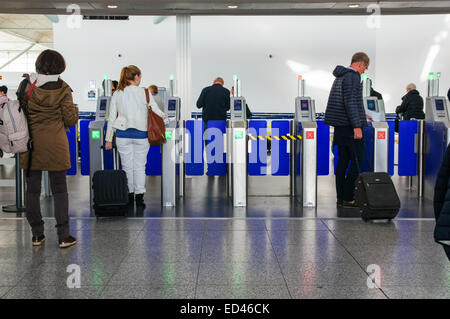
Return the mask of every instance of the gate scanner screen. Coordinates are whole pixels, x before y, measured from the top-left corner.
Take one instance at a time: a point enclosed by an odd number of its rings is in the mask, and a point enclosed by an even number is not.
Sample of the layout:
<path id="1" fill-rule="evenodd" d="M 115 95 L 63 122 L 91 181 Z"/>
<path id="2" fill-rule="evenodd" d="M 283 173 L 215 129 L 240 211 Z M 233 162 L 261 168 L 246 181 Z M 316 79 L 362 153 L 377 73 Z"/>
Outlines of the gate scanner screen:
<path id="1" fill-rule="evenodd" d="M 237 111 L 241 111 L 242 109 L 242 105 L 241 100 L 235 100 L 234 103 L 234 110 Z"/>
<path id="2" fill-rule="evenodd" d="M 169 100 L 168 103 L 168 110 L 171 111 L 176 111 L 176 100 Z"/>
<path id="3" fill-rule="evenodd" d="M 376 105 L 374 100 L 368 100 L 367 102 L 368 108 L 368 110 L 373 111 L 377 111 L 376 109 Z"/>
<path id="4" fill-rule="evenodd" d="M 102 111 L 106 111 L 107 101 L 106 99 L 101 99 L 100 101 L 100 105 L 99 110 Z"/>
<path id="5" fill-rule="evenodd" d="M 301 100 L 301 110 L 304 111 L 308 111 L 309 107 L 308 100 Z"/>
<path id="6" fill-rule="evenodd" d="M 443 100 L 439 99 L 437 99 L 436 101 L 435 99 L 436 110 L 439 111 L 444 111 L 444 104 Z"/>

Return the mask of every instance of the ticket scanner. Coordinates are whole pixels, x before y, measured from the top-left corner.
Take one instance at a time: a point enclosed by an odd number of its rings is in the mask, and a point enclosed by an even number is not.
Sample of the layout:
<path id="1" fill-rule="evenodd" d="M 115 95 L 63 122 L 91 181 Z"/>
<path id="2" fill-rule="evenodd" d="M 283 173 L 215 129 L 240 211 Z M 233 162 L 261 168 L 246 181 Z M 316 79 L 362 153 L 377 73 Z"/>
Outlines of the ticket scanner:
<path id="1" fill-rule="evenodd" d="M 384 101 L 370 96 L 371 80 L 364 76 L 363 79 L 363 103 L 366 115 L 372 116 L 373 120 L 369 125 L 371 125 L 372 129 L 369 136 L 365 135 L 365 140 L 366 148 L 370 148 L 373 155 L 373 163 L 372 168 L 374 172 L 388 172 L 389 152 L 389 126 L 386 120 Z"/>
<path id="2" fill-rule="evenodd" d="M 247 138 L 248 124 L 246 118 L 246 101 L 244 97 L 240 95 L 240 81 L 235 75 L 234 80 L 234 88 L 235 86 L 234 96 L 230 98 L 230 120 L 228 123 L 227 153 L 228 171 L 228 191 L 232 198 L 233 206 L 236 207 L 246 207 L 247 203 L 248 167 L 248 136 Z"/>
<path id="3" fill-rule="evenodd" d="M 89 123 L 89 164 L 90 178 L 89 182 L 90 200 L 90 206 L 91 212 L 93 207 L 93 191 L 92 186 L 93 176 L 96 171 L 103 170 L 105 166 L 104 161 L 104 149 L 106 125 L 107 120 L 106 119 L 108 114 L 111 101 L 111 80 L 105 80 L 105 96 L 101 96 L 97 99 L 96 114 L 95 120 Z M 116 166 L 119 159 L 115 156 Z"/>
<path id="4" fill-rule="evenodd" d="M 293 145 L 293 153 L 291 157 L 291 191 L 297 201 L 305 207 L 316 207 L 317 203 L 317 128 L 315 108 L 315 101 L 309 97 L 304 96 L 305 86 L 305 81 L 299 76 L 298 96 L 295 100 L 295 116 L 292 130 L 293 134 L 296 139 L 292 141 Z"/>
<path id="5" fill-rule="evenodd" d="M 169 207 L 176 206 L 178 200 L 184 193 L 184 170 L 183 147 L 183 136 L 182 132 L 184 128 L 180 121 L 181 99 L 178 97 L 173 96 L 173 79 L 171 76 L 170 89 L 170 95 L 166 100 L 164 104 L 164 112 L 167 116 L 166 125 L 165 129 L 166 143 L 162 145 L 162 175 L 161 180 L 162 188 L 162 192 L 161 196 L 162 206 Z"/>
<path id="6" fill-rule="evenodd" d="M 433 200 L 434 193 L 434 189 L 438 173 L 448 145 L 450 142 L 450 113 L 449 113 L 447 97 L 443 96 L 439 96 L 439 83 L 440 73 L 430 73 L 428 83 L 428 97 L 426 98 L 425 111 L 423 154 L 423 167 L 418 169 L 418 175 L 422 174 L 423 180 L 423 196 L 428 199 Z M 421 195 L 419 188 L 419 196 Z"/>

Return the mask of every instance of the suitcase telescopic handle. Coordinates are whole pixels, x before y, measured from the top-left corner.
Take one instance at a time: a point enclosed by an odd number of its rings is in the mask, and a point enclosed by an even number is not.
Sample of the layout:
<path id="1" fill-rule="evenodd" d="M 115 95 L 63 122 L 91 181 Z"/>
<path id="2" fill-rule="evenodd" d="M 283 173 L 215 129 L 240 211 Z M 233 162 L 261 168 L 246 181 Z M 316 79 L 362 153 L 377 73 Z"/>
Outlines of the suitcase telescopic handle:
<path id="1" fill-rule="evenodd" d="M 370 172 L 372 172 L 372 169 L 368 156 L 364 139 L 363 137 L 362 141 L 363 153 L 363 157 L 365 158 Z M 361 169 L 359 163 L 358 156 L 356 151 L 356 147 L 355 143 L 352 143 L 353 152 L 356 160 L 356 164 L 358 171 L 359 174 L 361 174 Z"/>
<path id="2" fill-rule="evenodd" d="M 113 168 L 117 170 L 118 168 L 119 170 L 118 153 L 117 146 L 113 144 L 112 150 L 111 150 L 113 154 Z M 104 170 L 104 152 L 105 148 L 103 144 L 101 147 L 101 160 L 102 170 Z"/>

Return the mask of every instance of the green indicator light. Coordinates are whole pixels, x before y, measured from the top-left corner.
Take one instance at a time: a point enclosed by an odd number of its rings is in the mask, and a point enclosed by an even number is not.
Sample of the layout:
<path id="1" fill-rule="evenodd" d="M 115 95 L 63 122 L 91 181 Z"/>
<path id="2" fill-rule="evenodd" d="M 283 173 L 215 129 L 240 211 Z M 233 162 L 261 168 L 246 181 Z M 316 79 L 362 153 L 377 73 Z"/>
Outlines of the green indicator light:
<path id="1" fill-rule="evenodd" d="M 174 80 L 174 76 L 172 75 L 171 74 L 169 78 L 171 81 Z"/>
<path id="2" fill-rule="evenodd" d="M 104 75 L 104 80 L 108 80 L 108 75 Z"/>
<path id="3" fill-rule="evenodd" d="M 237 75 L 233 75 L 233 80 L 237 81 L 236 80 L 238 79 Z"/>
<path id="4" fill-rule="evenodd" d="M 439 79 L 441 76 L 441 72 L 437 72 L 436 75 L 437 75 L 437 79 Z"/>
<path id="5" fill-rule="evenodd" d="M 242 131 L 236 131 L 235 134 L 235 139 L 243 139 L 244 136 L 244 132 Z"/>
<path id="6" fill-rule="evenodd" d="M 101 136 L 100 131 L 98 130 L 93 130 L 91 133 L 91 138 L 94 140 L 99 140 Z"/>
<path id="7" fill-rule="evenodd" d="M 166 139 L 171 140 L 173 137 L 173 131 L 171 130 L 166 130 L 165 136 L 166 134 Z"/>
<path id="8" fill-rule="evenodd" d="M 434 78 L 434 74 L 435 73 L 431 72 L 429 74 L 429 80 L 433 80 Z"/>
<path id="9" fill-rule="evenodd" d="M 362 78 L 363 80 L 367 80 L 367 75 L 363 75 Z"/>

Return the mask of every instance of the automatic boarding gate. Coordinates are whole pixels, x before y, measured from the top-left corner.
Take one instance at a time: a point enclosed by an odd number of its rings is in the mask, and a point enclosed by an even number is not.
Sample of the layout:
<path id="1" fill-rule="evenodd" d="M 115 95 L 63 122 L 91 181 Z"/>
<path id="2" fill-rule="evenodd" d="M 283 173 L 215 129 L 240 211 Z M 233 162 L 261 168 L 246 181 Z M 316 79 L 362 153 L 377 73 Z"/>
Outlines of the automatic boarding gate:
<path id="1" fill-rule="evenodd" d="M 423 196 L 428 199 L 433 200 L 434 194 L 434 189 L 438 173 L 448 145 L 450 142 L 450 113 L 448 107 L 447 98 L 443 96 L 439 96 L 439 83 L 440 73 L 430 73 L 428 83 L 428 97 L 426 98 L 423 149 L 423 167 L 419 167 L 418 171 L 418 175 L 422 174 L 423 188 Z M 421 195 L 420 188 L 418 188 L 419 192 L 419 198 Z"/>
<path id="2" fill-rule="evenodd" d="M 248 138 L 247 134 L 248 128 L 248 123 L 246 117 L 246 101 L 244 97 L 240 96 L 240 82 L 235 75 L 234 79 L 235 95 L 230 100 L 230 120 L 227 126 L 227 152 L 228 174 L 227 183 L 228 195 L 231 196 L 234 207 L 247 207 L 248 189 Z"/>
<path id="3" fill-rule="evenodd" d="M 108 114 L 111 101 L 112 90 L 111 89 L 111 80 L 105 80 L 105 96 L 100 96 L 97 101 L 95 120 L 89 123 L 89 178 L 90 208 L 92 213 L 93 205 L 93 177 L 95 172 L 104 169 L 108 166 L 114 166 L 110 163 L 112 158 L 112 152 L 106 151 L 104 149 L 104 140 L 106 132 L 106 118 Z M 118 167 L 118 159 L 116 155 L 116 167 Z"/>
<path id="4" fill-rule="evenodd" d="M 371 116 L 373 120 L 368 127 L 364 128 L 364 136 L 366 152 L 365 157 L 363 160 L 363 169 L 367 164 L 368 160 L 370 163 L 370 168 L 375 172 L 389 172 L 389 126 L 386 120 L 384 101 L 370 96 L 371 80 L 365 77 L 363 79 L 363 102 L 365 111 L 367 115 Z M 368 157 L 366 161 L 366 156 Z"/>
<path id="5" fill-rule="evenodd" d="M 165 134 L 166 138 L 166 143 L 162 145 L 162 164 L 161 187 L 162 192 L 161 196 L 162 206 L 169 207 L 176 206 L 179 198 L 184 195 L 185 173 L 184 158 L 184 122 L 180 120 L 181 99 L 178 97 L 174 97 L 172 93 L 171 95 L 164 104 L 166 106 L 164 111 L 168 118 L 165 122 L 166 124 L 166 130 Z M 173 91 L 172 84 L 171 85 L 171 92 Z"/>
<path id="6" fill-rule="evenodd" d="M 316 122 L 315 101 L 309 97 L 304 96 L 305 86 L 305 81 L 299 76 L 299 95 L 295 100 L 295 116 L 293 124 L 293 135 L 298 138 L 294 141 L 293 154 L 291 157 L 291 190 L 296 201 L 304 207 L 317 207 L 317 139 L 318 127 Z"/>

